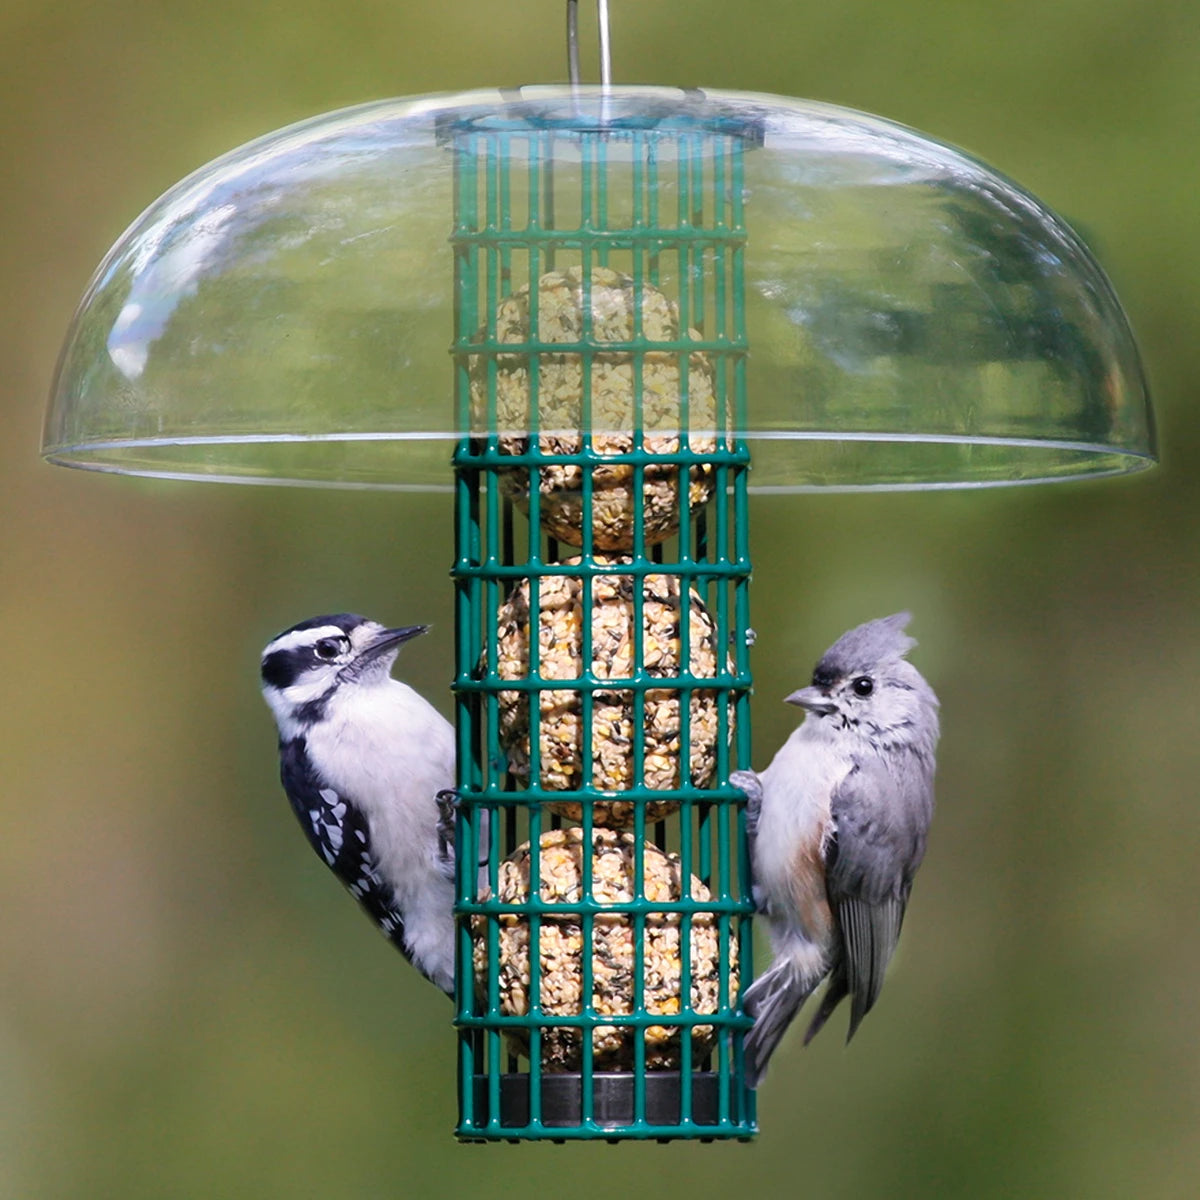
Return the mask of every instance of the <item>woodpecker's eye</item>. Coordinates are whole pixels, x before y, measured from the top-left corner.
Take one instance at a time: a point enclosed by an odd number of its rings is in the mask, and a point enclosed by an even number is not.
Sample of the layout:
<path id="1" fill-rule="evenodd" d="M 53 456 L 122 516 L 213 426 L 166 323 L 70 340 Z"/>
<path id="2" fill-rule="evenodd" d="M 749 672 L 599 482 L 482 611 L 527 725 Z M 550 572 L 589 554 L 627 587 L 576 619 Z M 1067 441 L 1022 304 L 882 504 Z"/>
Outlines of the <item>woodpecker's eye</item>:
<path id="1" fill-rule="evenodd" d="M 344 639 L 326 638 L 317 642 L 314 647 L 316 655 L 323 660 L 329 661 L 337 658 L 342 651 L 345 644 Z"/>
<path id="2" fill-rule="evenodd" d="M 859 676 L 852 681 L 852 687 L 855 694 L 861 697 L 865 697 L 871 695 L 874 689 L 874 684 L 872 679 L 867 676 Z"/>

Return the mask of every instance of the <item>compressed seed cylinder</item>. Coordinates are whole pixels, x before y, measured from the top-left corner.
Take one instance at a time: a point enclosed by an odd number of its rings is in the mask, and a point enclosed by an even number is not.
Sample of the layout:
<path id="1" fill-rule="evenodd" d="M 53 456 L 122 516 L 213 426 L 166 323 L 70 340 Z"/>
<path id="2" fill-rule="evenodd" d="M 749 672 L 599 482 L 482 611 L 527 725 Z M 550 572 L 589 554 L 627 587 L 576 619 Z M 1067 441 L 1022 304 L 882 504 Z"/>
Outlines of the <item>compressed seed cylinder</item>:
<path id="1" fill-rule="evenodd" d="M 538 938 L 540 1012 L 549 1018 L 575 1016 L 582 1012 L 584 932 L 579 914 L 569 910 L 582 896 L 584 837 L 579 827 L 545 833 L 540 840 L 540 899 L 564 909 L 541 916 Z M 634 917 L 627 913 L 598 913 L 592 921 L 592 1007 L 604 1017 L 632 1013 L 636 970 Z M 643 1009 L 650 1015 L 679 1015 L 682 995 L 682 921 L 680 912 L 651 912 L 645 916 L 642 944 Z M 730 977 L 728 996 L 720 993 L 720 945 L 718 919 L 712 912 L 697 912 L 690 918 L 690 1009 L 701 1014 L 716 1014 L 722 1001 L 731 1006 L 737 995 L 737 977 Z M 530 923 L 525 914 L 499 915 L 499 1002 L 504 1015 L 526 1015 L 530 1007 Z M 592 896 L 598 903 L 624 903 L 634 900 L 636 844 L 633 834 L 597 828 L 592 837 Z M 683 895 L 681 866 L 678 858 L 643 842 L 644 895 L 651 904 L 678 902 Z M 636 1031 L 628 1026 L 601 1024 L 591 1033 L 595 1070 L 628 1070 L 633 1066 Z M 584 1033 L 578 1028 L 548 1027 L 541 1033 L 540 1062 L 545 1071 L 574 1071 L 580 1068 Z M 678 1025 L 648 1025 L 644 1032 L 646 1067 L 652 1070 L 676 1069 L 681 1065 L 682 1041 Z M 526 842 L 501 864 L 497 897 L 504 904 L 523 904 L 529 899 L 530 847 Z M 480 996 L 487 996 L 488 962 L 487 917 L 473 919 L 475 977 Z M 692 1027 L 693 1066 L 709 1052 L 716 1038 L 712 1024 Z M 708 889 L 694 876 L 689 877 L 688 898 L 703 904 L 711 899 Z M 529 1055 L 528 1031 L 513 1029 L 509 1035 L 517 1052 Z"/>
<path id="2" fill-rule="evenodd" d="M 650 457 L 676 453 L 682 448 L 706 455 L 716 450 L 716 411 L 713 366 L 704 351 L 687 353 L 685 372 L 681 372 L 682 352 L 652 347 L 701 338 L 695 329 L 682 330 L 676 305 L 659 289 L 603 266 L 592 269 L 586 299 L 581 267 L 544 273 L 538 281 L 536 317 L 532 315 L 529 285 L 505 297 L 497 307 L 493 340 L 501 345 L 523 343 L 588 345 L 639 340 L 646 348 L 591 352 L 587 428 L 592 432 L 592 449 L 602 457 L 628 454 L 640 448 Z M 536 361 L 537 448 L 543 454 L 565 457 L 581 453 L 585 413 L 583 352 L 575 350 L 496 354 L 494 375 L 490 374 L 488 356 L 474 355 L 471 361 L 472 420 L 475 433 L 498 432 L 502 453 L 523 454 L 531 448 L 531 361 Z M 502 474 L 501 486 L 527 513 L 531 477 L 538 479 L 542 531 L 570 545 L 613 551 L 632 549 L 636 514 L 634 465 L 601 462 L 592 468 L 591 537 L 588 541 L 583 509 L 583 465 L 553 462 L 534 470 L 516 469 Z M 679 530 L 679 466 L 652 462 L 643 467 L 642 487 L 644 544 L 660 542 Z M 713 488 L 712 466 L 701 462 L 688 469 L 688 511 L 707 503 Z M 683 417 L 681 375 L 687 383 L 687 421 Z M 642 440 L 638 447 L 634 434 L 639 415 Z M 636 412 L 635 397 L 640 389 L 641 413 Z M 585 303 L 591 319 L 585 329 Z"/>
<path id="3" fill-rule="evenodd" d="M 634 576 L 606 573 L 592 578 L 590 611 L 591 647 L 589 669 L 596 677 L 615 684 L 592 692 L 591 771 L 590 790 L 617 793 L 637 784 L 634 736 L 638 705 L 633 692 L 618 685 L 635 672 Z M 509 690 L 499 692 L 499 731 L 511 774 L 523 782 L 530 778 L 530 711 L 538 713 L 541 786 L 553 791 L 583 788 L 583 691 L 566 687 L 532 692 Z M 687 655 L 681 662 L 681 583 L 675 575 L 648 574 L 642 582 L 642 667 L 647 675 L 673 679 L 686 671 L 699 680 L 714 678 L 718 661 L 715 625 L 696 590 L 689 591 Z M 578 575 L 551 575 L 538 579 L 537 674 L 542 680 L 578 680 L 583 673 L 583 582 Z M 642 786 L 658 791 L 681 786 L 680 692 L 675 686 L 645 690 L 642 715 L 643 757 Z M 507 681 L 530 678 L 531 601 L 529 580 L 521 580 L 499 610 L 498 674 Z M 720 725 L 717 692 L 698 686 L 691 691 L 688 707 L 688 769 L 682 782 L 705 788 L 714 775 Z M 635 807 L 633 801 L 603 798 L 591 804 L 595 823 L 622 828 L 633 825 Z M 675 801 L 650 801 L 645 804 L 647 820 L 659 820 L 678 809 Z M 565 802 L 551 808 L 575 820 L 580 818 L 579 803 Z M 627 558 L 596 556 L 599 566 L 629 563 Z M 728 732 L 733 732 L 733 710 L 729 708 Z"/>

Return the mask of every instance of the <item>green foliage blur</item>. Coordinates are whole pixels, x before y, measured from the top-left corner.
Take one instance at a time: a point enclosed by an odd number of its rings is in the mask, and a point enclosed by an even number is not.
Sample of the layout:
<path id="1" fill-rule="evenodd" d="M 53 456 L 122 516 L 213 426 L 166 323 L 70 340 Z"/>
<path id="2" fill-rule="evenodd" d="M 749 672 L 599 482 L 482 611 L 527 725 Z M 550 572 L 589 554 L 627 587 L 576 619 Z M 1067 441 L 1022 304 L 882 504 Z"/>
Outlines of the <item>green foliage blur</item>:
<path id="1" fill-rule="evenodd" d="M 848 1051 L 833 1028 L 807 1051 L 789 1039 L 760 1095 L 761 1138 L 752 1146 L 459 1147 L 454 1141 L 454 1047 L 445 1001 L 392 953 L 310 854 L 277 785 L 272 723 L 257 694 L 256 655 L 269 635 L 311 613 L 345 608 L 436 627 L 404 656 L 407 678 L 448 707 L 450 509 L 443 498 L 139 482 L 50 469 L 36 457 L 42 410 L 62 336 L 93 267 L 136 213 L 185 173 L 253 136 L 321 111 L 389 95 L 560 79 L 565 72 L 560 0 L 455 3 L 7 0 L 0 4 L 0 362 L 4 804 L 0 853 L 0 1197 L 431 1197 L 606 1196 L 1185 1197 L 1200 1194 L 1200 836 L 1196 804 L 1200 762 L 1200 423 L 1187 416 L 1200 374 L 1200 26 L 1194 5 L 1173 0 L 936 0 L 892 2 L 612 0 L 617 79 L 775 91 L 871 110 L 965 147 L 1016 179 L 1084 229 L 1113 278 L 1140 339 L 1157 403 L 1164 463 L 1135 479 L 969 494 L 758 499 L 754 507 L 757 760 L 762 765 L 795 716 L 778 703 L 845 626 L 909 606 L 921 665 L 944 700 L 938 817 L 885 996 Z"/>

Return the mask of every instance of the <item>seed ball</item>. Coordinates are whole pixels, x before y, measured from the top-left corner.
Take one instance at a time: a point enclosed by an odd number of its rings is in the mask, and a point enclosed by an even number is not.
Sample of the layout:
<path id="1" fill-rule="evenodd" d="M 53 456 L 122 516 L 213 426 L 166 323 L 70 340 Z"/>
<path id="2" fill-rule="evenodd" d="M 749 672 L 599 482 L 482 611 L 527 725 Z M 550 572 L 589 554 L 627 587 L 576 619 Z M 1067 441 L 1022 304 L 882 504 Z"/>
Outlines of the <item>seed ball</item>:
<path id="1" fill-rule="evenodd" d="M 574 827 L 543 834 L 540 840 L 540 899 L 565 908 L 541 917 L 538 938 L 540 1011 L 548 1017 L 578 1016 L 581 1011 L 584 934 L 579 915 L 568 908 L 582 896 L 583 830 Z M 617 1016 L 632 1013 L 635 963 L 633 917 L 626 913 L 598 913 L 592 927 L 592 1005 L 599 1014 Z M 646 915 L 642 945 L 644 1009 L 651 1015 L 675 1015 L 681 1011 L 681 916 L 677 911 Z M 521 913 L 498 916 L 498 989 L 502 1015 L 528 1014 L 530 985 L 530 919 Z M 636 840 L 630 833 L 597 828 L 592 835 L 593 898 L 600 903 L 622 903 L 634 900 Z M 721 1002 L 719 926 L 713 912 L 693 914 L 690 933 L 690 1003 L 696 1013 L 715 1014 Z M 680 860 L 647 842 L 643 843 L 644 895 L 652 904 L 678 901 L 682 896 Z M 599 1026 L 592 1032 L 595 1070 L 628 1070 L 633 1066 L 635 1029 L 615 1024 Z M 540 1050 L 541 1066 L 548 1071 L 577 1071 L 582 1063 L 582 1031 L 577 1028 L 543 1028 Z M 525 904 L 529 899 L 530 845 L 524 843 L 500 866 L 497 897 L 504 904 Z M 645 1059 L 648 1070 L 675 1070 L 682 1064 L 679 1026 L 651 1025 L 645 1029 Z M 473 919 L 475 980 L 479 998 L 488 996 L 488 917 Z M 712 1025 L 693 1026 L 692 1059 L 695 1067 L 714 1045 L 715 1033 Z M 690 877 L 689 897 L 703 904 L 711 899 L 710 891 L 695 876 Z M 518 1053 L 529 1055 L 528 1031 L 514 1028 L 507 1033 Z M 731 971 L 726 1005 L 733 1005 L 737 994 L 737 978 Z"/>
<path id="2" fill-rule="evenodd" d="M 550 456 L 578 455 L 582 449 L 584 360 L 579 350 L 495 355 L 495 421 L 489 421 L 489 356 L 474 355 L 469 366 L 473 431 L 485 434 L 497 430 L 502 453 L 523 454 L 530 450 L 530 362 L 537 359 L 538 450 Z M 680 353 L 676 350 L 594 352 L 590 370 L 590 425 L 593 450 L 601 456 L 627 454 L 635 450 L 635 356 L 641 368 L 643 450 L 651 457 L 680 451 Z M 637 293 L 640 289 L 641 337 L 650 344 L 697 340 L 702 336 L 695 329 L 681 330 L 677 306 L 659 289 L 645 282 L 636 290 L 633 278 L 603 266 L 590 270 L 590 344 L 634 340 Z M 527 285 L 504 298 L 497 307 L 494 341 L 503 344 L 537 342 L 580 345 L 585 335 L 582 267 L 542 274 L 538 282 L 536 329 L 531 333 L 530 289 Z M 531 477 L 538 476 L 542 531 L 572 546 L 584 546 L 583 466 L 553 463 L 538 469 L 515 468 L 501 475 L 501 487 L 527 513 Z M 632 464 L 601 463 L 593 469 L 591 548 L 603 550 L 631 550 L 635 517 L 635 478 Z M 644 539 L 649 546 L 672 536 L 679 528 L 678 466 L 659 463 L 644 466 L 642 486 Z M 716 451 L 713 367 L 704 351 L 687 355 L 688 416 L 685 448 L 702 454 Z M 688 470 L 689 512 L 706 503 L 713 491 L 713 467 L 698 463 Z"/>
<path id="3" fill-rule="evenodd" d="M 500 739 L 508 758 L 508 769 L 516 779 L 527 782 L 530 776 L 530 712 L 537 695 L 541 787 L 555 792 L 583 787 L 583 693 L 568 686 L 534 693 L 501 690 L 498 697 Z M 716 631 L 711 617 L 696 590 L 689 591 L 687 657 L 681 664 L 680 579 L 666 574 L 650 574 L 642 582 L 642 667 L 648 675 L 672 678 L 687 670 L 698 679 L 713 678 L 717 672 Z M 538 675 L 544 680 L 577 680 L 583 672 L 582 580 L 575 575 L 552 575 L 538 580 Z M 614 574 L 592 577 L 590 669 L 598 679 L 618 681 L 634 673 L 634 576 Z M 607 793 L 625 791 L 636 783 L 633 737 L 636 714 L 634 692 L 617 686 L 592 692 L 591 789 Z M 680 787 L 680 702 L 678 689 L 669 686 L 644 692 L 643 746 L 644 752 L 643 786 L 656 791 Z M 522 579 L 499 610 L 497 670 L 503 680 L 521 680 L 530 677 L 530 582 Z M 686 782 L 703 789 L 715 772 L 720 708 L 713 688 L 697 688 L 691 692 L 689 707 L 689 761 Z M 633 826 L 635 803 L 605 798 L 591 804 L 595 823 L 624 829 Z M 679 808 L 675 801 L 649 801 L 644 805 L 648 822 L 662 819 Z M 548 807 L 572 819 L 581 819 L 580 803 L 565 802 Z M 600 565 L 628 564 L 628 558 L 596 556 Z M 733 709 L 729 708 L 728 733 L 733 734 Z"/>

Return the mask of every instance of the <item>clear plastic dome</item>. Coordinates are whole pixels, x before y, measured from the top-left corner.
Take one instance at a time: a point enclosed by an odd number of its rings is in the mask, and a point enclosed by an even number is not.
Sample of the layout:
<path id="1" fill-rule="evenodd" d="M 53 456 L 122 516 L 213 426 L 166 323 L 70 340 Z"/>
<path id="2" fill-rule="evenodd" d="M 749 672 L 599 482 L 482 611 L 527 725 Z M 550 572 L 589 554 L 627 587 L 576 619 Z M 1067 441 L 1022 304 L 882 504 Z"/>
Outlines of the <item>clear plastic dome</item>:
<path id="1" fill-rule="evenodd" d="M 483 172 L 480 200 L 519 258 L 525 228 L 547 223 L 541 179 L 528 163 L 542 134 L 553 140 L 558 187 L 554 229 L 619 227 L 635 197 L 653 194 L 666 246 L 687 234 L 697 190 L 743 209 L 744 237 L 732 251 L 738 278 L 722 276 L 745 324 L 744 405 L 737 424 L 750 441 L 758 490 L 989 485 L 1125 472 L 1150 465 L 1155 453 L 1152 414 L 1134 341 L 1116 296 L 1093 256 L 1067 225 L 1021 188 L 966 155 L 885 120 L 832 106 L 763 95 L 621 87 L 475 92 L 373 103 L 316 118 L 254 141 L 203 167 L 157 200 L 116 243 L 91 282 L 67 336 L 49 408 L 42 451 L 52 462 L 90 469 L 177 478 L 397 488 L 450 486 L 452 443 L 466 433 L 463 406 L 455 402 L 455 269 L 456 157 L 472 152 L 474 130 L 518 133 L 502 181 Z M 648 192 L 636 135 L 663 127 L 677 130 L 695 154 L 661 164 Z M 654 281 L 667 295 L 688 275 L 705 276 L 710 261 L 699 251 L 658 264 Z M 602 164 L 570 151 L 572 130 L 602 134 Z M 737 167 L 707 150 L 710 135 L 739 146 Z"/>

